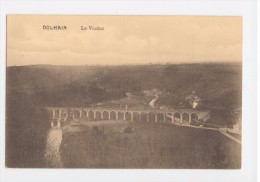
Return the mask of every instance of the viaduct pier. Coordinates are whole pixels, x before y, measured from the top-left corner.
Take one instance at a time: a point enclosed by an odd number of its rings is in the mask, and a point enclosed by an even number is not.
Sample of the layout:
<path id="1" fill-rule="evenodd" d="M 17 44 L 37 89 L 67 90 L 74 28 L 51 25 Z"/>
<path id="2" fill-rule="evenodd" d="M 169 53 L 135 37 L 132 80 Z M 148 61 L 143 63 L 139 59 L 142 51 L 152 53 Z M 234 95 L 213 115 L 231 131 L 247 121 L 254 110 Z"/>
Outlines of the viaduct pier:
<path id="1" fill-rule="evenodd" d="M 70 121 L 78 121 L 82 120 L 86 121 L 103 120 L 122 120 L 136 122 L 163 122 L 183 124 L 189 124 L 193 121 L 203 119 L 209 115 L 209 111 L 196 110 L 192 109 L 151 109 L 147 108 L 143 109 L 134 109 L 128 108 L 130 109 L 114 108 L 84 108 L 62 107 L 44 107 L 48 112 L 51 119 L 51 126 L 57 126 L 59 129 L 63 123 Z"/>

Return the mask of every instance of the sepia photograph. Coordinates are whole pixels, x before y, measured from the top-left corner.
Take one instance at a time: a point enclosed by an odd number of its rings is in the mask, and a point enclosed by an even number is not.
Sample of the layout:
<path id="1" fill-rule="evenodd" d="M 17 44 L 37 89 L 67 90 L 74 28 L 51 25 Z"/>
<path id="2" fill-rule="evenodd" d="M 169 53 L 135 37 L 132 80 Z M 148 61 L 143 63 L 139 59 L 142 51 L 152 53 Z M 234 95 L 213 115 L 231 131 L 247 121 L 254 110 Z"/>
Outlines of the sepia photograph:
<path id="1" fill-rule="evenodd" d="M 242 163 L 242 78 L 243 16 L 149 16 L 73 15 L 21 15 L 8 14 L 6 18 L 6 105 L 5 138 L 5 168 L 63 168 L 106 169 L 241 169 Z"/>

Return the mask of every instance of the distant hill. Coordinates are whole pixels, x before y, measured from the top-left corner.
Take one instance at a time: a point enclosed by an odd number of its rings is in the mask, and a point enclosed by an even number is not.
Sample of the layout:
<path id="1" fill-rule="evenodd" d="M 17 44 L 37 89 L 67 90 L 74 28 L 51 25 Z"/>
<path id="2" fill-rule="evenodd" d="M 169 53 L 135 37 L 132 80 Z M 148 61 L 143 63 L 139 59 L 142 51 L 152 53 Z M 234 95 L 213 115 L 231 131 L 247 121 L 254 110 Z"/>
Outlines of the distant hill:
<path id="1" fill-rule="evenodd" d="M 126 92 L 141 93 L 145 90 L 150 90 L 155 88 L 164 91 L 158 102 L 169 107 L 177 107 L 180 103 L 184 101 L 185 97 L 195 91 L 198 96 L 204 100 L 203 106 L 210 108 L 224 108 L 229 109 L 241 107 L 242 93 L 242 63 L 206 63 L 204 64 L 195 64 L 143 65 L 109 66 L 54 66 L 46 65 L 24 66 L 15 66 L 7 68 L 7 88 L 8 94 L 20 94 L 30 96 L 35 103 L 39 105 L 60 106 L 68 105 L 79 106 L 115 99 L 124 98 Z"/>

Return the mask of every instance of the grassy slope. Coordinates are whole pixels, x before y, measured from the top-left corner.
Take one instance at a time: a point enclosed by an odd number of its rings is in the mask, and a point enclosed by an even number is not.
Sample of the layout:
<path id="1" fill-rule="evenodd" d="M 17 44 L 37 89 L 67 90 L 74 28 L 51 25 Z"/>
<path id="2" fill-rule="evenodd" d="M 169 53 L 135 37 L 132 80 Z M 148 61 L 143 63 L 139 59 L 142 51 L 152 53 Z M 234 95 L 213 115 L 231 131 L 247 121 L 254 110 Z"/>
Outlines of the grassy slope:
<path id="1" fill-rule="evenodd" d="M 98 133 L 93 130 L 89 129 L 83 134 L 76 136 L 67 136 L 63 137 L 63 144 L 61 148 L 64 167 L 71 168 L 240 168 L 241 155 L 240 150 L 241 150 L 240 145 L 220 134 L 216 131 L 202 130 L 182 127 L 178 127 L 171 125 L 151 125 L 135 123 L 134 131 L 131 133 L 120 133 L 113 131 L 107 132 L 102 130 Z"/>

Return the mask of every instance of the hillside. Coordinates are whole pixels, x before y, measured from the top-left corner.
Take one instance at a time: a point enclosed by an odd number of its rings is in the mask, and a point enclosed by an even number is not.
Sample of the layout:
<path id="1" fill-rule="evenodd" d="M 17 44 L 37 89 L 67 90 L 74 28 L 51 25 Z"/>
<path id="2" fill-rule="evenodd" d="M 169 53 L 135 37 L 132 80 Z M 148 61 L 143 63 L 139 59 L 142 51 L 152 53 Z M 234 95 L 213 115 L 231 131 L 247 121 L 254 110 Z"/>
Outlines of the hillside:
<path id="1" fill-rule="evenodd" d="M 46 166 L 43 154 L 46 142 L 46 138 L 49 125 L 46 121 L 48 117 L 47 113 L 40 110 L 35 106 L 59 106 L 88 107 L 93 104 L 105 103 L 111 105 L 119 106 L 119 104 L 126 104 L 130 107 L 141 107 L 148 106 L 149 101 L 154 99 L 153 94 L 149 95 L 144 93 L 152 93 L 152 89 L 159 95 L 156 105 L 164 105 L 170 108 L 187 107 L 189 105 L 182 104 L 187 96 L 196 91 L 196 95 L 203 100 L 199 109 L 209 109 L 211 118 L 208 122 L 213 123 L 219 126 L 230 126 L 237 121 L 233 109 L 237 109 L 241 108 L 242 90 L 242 65 L 237 63 L 221 63 L 215 64 L 211 64 L 193 64 L 171 65 L 114 66 L 51 66 L 45 65 L 10 67 L 7 68 L 6 127 L 6 150 L 8 154 L 6 158 L 6 165 L 9 167 L 39 167 Z"/>
<path id="2" fill-rule="evenodd" d="M 206 64 L 153 65 L 109 66 L 53 66 L 45 65 L 29 66 L 7 67 L 7 88 L 8 94 L 12 93 L 25 95 L 33 97 L 34 104 L 48 106 L 83 106 L 100 102 L 123 98 L 127 92 L 140 94 L 145 90 L 150 90 L 156 88 L 164 92 L 159 99 L 159 104 L 171 107 L 178 107 L 179 103 L 184 101 L 185 97 L 193 91 L 196 91 L 196 94 L 203 99 L 203 107 L 229 109 L 241 107 L 242 93 L 242 65 L 239 63 L 210 63 Z"/>

